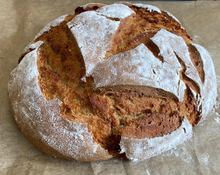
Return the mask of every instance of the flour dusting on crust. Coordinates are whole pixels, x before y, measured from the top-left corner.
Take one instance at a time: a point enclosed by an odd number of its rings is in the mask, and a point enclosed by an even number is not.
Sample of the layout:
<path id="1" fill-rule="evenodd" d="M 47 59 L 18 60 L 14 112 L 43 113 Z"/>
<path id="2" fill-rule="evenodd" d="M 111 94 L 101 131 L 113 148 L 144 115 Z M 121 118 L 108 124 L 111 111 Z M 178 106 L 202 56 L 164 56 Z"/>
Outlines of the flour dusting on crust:
<path id="1" fill-rule="evenodd" d="M 62 16 L 61 16 L 58 18 L 54 20 L 45 26 L 36 36 L 34 40 L 36 39 L 44 33 L 50 30 L 52 26 L 53 27 L 57 26 L 65 20 L 66 16 L 69 16 L 67 14 Z"/>
<path id="2" fill-rule="evenodd" d="M 161 137 L 150 138 L 138 139 L 126 137 L 122 137 L 120 143 L 121 152 L 119 153 L 125 153 L 127 158 L 133 161 L 142 160 L 147 159 L 160 154 L 173 148 L 180 144 L 181 144 L 192 137 L 192 126 L 189 122 L 187 118 L 185 117 L 183 121 L 181 126 L 176 130 L 168 134 Z"/>
<path id="3" fill-rule="evenodd" d="M 41 45 L 42 45 L 42 41 L 40 42 L 32 43 L 34 42 L 32 42 L 28 44 L 22 52 L 22 54 L 29 52 L 29 51 L 37 48 Z"/>
<path id="4" fill-rule="evenodd" d="M 119 26 L 120 22 L 118 21 L 114 21 L 110 20 L 103 16 L 98 15 L 96 12 L 92 11 L 88 11 L 78 15 L 71 21 L 67 23 L 68 26 L 76 39 L 81 52 L 84 59 L 86 70 L 86 76 L 90 75 L 90 74 L 92 70 L 96 65 L 96 64 L 104 58 L 107 51 L 111 50 L 111 40 Z"/>
<path id="5" fill-rule="evenodd" d="M 34 136 L 35 140 L 43 141 L 45 145 L 54 149 L 66 157 L 73 158 L 80 161 L 86 161 L 99 159 L 100 155 L 109 158 L 113 157 L 107 153 L 107 151 L 98 144 L 94 142 L 92 134 L 88 131 L 86 123 L 82 123 L 72 122 L 62 117 L 59 113 L 59 106 L 63 103 L 59 100 L 55 99 L 48 101 L 43 96 L 38 83 L 38 77 L 39 73 L 37 67 L 38 48 L 43 42 L 39 40 L 36 44 L 36 49 L 32 51 L 25 56 L 17 67 L 17 68 L 13 70 L 11 74 L 11 78 L 8 86 L 9 92 L 9 97 L 11 101 L 15 115 L 15 119 L 21 129 L 27 128 L 25 134 L 29 133 L 31 138 Z"/>
<path id="6" fill-rule="evenodd" d="M 180 24 L 182 29 L 186 30 L 181 24 L 181 22 L 172 14 L 171 13 L 164 10 L 162 10 L 168 14 L 166 15 L 169 15 L 171 17 Z"/>
<path id="7" fill-rule="evenodd" d="M 140 45 L 133 49 L 110 57 L 97 65 L 92 74 L 94 81 L 94 86 L 95 88 L 107 86 L 128 85 L 134 85 L 149 86 L 162 89 L 169 92 L 174 94 L 179 100 L 179 101 L 183 101 L 184 94 L 184 90 L 186 89 L 185 85 L 180 78 L 179 71 L 182 70 L 178 60 L 173 59 L 171 65 L 166 62 L 162 63 L 159 59 L 155 57 L 151 51 L 143 44 Z"/>
<path id="8" fill-rule="evenodd" d="M 110 5 L 107 5 L 102 7 L 98 9 L 97 10 L 96 12 L 100 15 L 104 15 L 104 16 L 112 18 L 116 18 L 123 19 L 135 13 L 132 9 L 125 5 L 121 4 L 114 4 Z"/>
<path id="9" fill-rule="evenodd" d="M 160 13 L 161 13 L 161 10 L 157 7 L 152 5 L 144 4 L 137 3 L 132 5 L 134 5 L 134 6 L 143 8 L 147 8 L 150 12 L 154 11 Z"/>
<path id="10" fill-rule="evenodd" d="M 162 10 L 168 14 L 166 15 L 168 15 L 174 19 L 176 21 L 181 24 L 179 20 L 173 15 L 169 12 Z"/>
<path id="11" fill-rule="evenodd" d="M 211 58 L 209 54 L 205 48 L 201 46 L 196 44 L 191 44 L 196 48 L 200 55 L 203 63 L 203 67 L 205 78 L 204 77 L 204 82 L 202 88 L 201 96 L 198 99 L 199 102 L 202 106 L 202 120 L 208 114 L 210 110 L 214 105 L 216 101 L 217 95 L 217 83 L 214 66 Z"/>
<path id="12" fill-rule="evenodd" d="M 135 12 L 131 9 L 132 3 L 127 6 L 119 3 L 110 5 L 106 5 L 99 3 L 90 3 L 80 7 L 86 10 L 73 18 L 67 25 L 75 38 L 79 47 L 85 63 L 86 75 L 80 79 L 86 83 L 86 77 L 91 75 L 94 81 L 93 86 L 94 90 L 102 87 L 127 85 L 158 88 L 175 95 L 180 102 L 184 101 L 185 91 L 187 87 L 184 81 L 181 77 L 183 72 L 193 83 L 199 86 L 199 92 L 195 92 L 193 88 L 189 87 L 197 103 L 197 110 L 201 113 L 202 119 L 207 115 L 216 102 L 217 92 L 216 76 L 211 57 L 204 48 L 196 44 L 192 44 L 197 50 L 201 57 L 204 73 L 204 83 L 200 78 L 199 74 L 190 57 L 188 47 L 183 38 L 176 35 L 163 29 L 157 32 L 150 40 L 159 47 L 159 56 L 163 57 L 162 61 L 156 57 L 143 43 L 133 49 L 113 55 L 106 59 L 106 53 L 112 49 L 112 41 L 119 27 L 121 20 L 135 14 Z M 43 45 L 43 41 L 39 41 L 35 43 L 31 43 L 24 49 L 23 53 L 27 53 L 23 58 L 18 66 L 12 71 L 10 80 L 8 85 L 9 97 L 16 122 L 22 131 L 27 137 L 38 145 L 41 150 L 49 154 L 79 161 L 92 161 L 108 159 L 112 157 L 101 145 L 95 142 L 93 138 L 93 133 L 88 130 L 87 123 L 78 122 L 74 122 L 65 118 L 59 113 L 59 109 L 62 103 L 59 99 L 46 100 L 41 91 L 38 79 L 39 74 L 37 64 L 39 53 Z M 180 127 L 174 131 L 161 137 L 147 138 L 138 139 L 122 136 L 120 142 L 121 154 L 125 153 L 128 159 L 135 161 L 147 159 L 162 153 L 175 147 L 192 137 L 192 126 L 185 116 Z M 59 24 L 64 21 L 67 15 L 63 15 L 45 26 L 37 35 L 35 39 Z M 137 7 L 146 8 L 149 12 L 156 13 L 161 13 L 160 9 L 154 6 L 145 4 L 132 4 Z M 178 19 L 168 12 L 164 11 L 166 13 L 176 21 L 180 23 Z M 97 9 L 96 11 L 85 11 L 92 10 Z"/>
<path id="13" fill-rule="evenodd" d="M 102 3 L 88 3 L 79 7 L 82 7 L 85 11 L 86 7 L 87 7 L 91 5 L 97 5 L 95 4 L 100 5 L 106 5 Z"/>
<path id="14" fill-rule="evenodd" d="M 195 82 L 200 88 L 201 91 L 202 87 L 202 83 L 200 78 L 198 72 L 191 61 L 189 53 L 188 48 L 185 42 L 182 38 L 163 29 L 161 29 L 151 40 L 158 46 L 160 50 L 160 54 L 164 59 L 164 61 L 175 67 L 175 66 L 173 63 L 174 60 L 178 60 L 177 56 L 182 60 L 185 65 L 186 69 L 185 73 L 184 74 L 189 78 Z"/>
<path id="15" fill-rule="evenodd" d="M 66 16 L 68 16 L 67 14 L 62 16 L 61 16 L 47 24 L 41 31 L 37 34 L 32 42 L 27 45 L 22 52 L 22 54 L 26 53 L 35 48 L 32 48 L 37 44 L 33 42 L 39 37 L 44 33 L 50 30 L 52 26 L 53 27 L 57 26 L 65 20 Z"/>

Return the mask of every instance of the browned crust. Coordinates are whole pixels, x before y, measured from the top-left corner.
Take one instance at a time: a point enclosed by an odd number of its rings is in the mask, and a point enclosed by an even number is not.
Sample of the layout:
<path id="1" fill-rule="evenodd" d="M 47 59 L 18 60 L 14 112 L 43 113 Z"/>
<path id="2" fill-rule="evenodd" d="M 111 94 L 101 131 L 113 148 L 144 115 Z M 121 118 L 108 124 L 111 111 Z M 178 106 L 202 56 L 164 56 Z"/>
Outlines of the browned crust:
<path id="1" fill-rule="evenodd" d="M 105 6 L 105 4 L 97 3 L 90 3 L 85 6 L 87 7 L 80 6 L 75 9 L 75 14 L 77 15 L 83 12 L 88 11 L 95 11 L 99 8 Z"/>
<path id="2" fill-rule="evenodd" d="M 193 63 L 199 74 L 201 80 L 204 84 L 205 73 L 204 75 L 203 64 L 203 63 L 201 59 L 201 57 L 199 53 L 195 47 L 195 45 L 194 47 L 191 43 L 189 46 L 188 44 L 189 54 L 190 52 L 190 57 Z"/>
<path id="3" fill-rule="evenodd" d="M 182 119 L 177 112 L 175 113 L 170 113 L 168 118 L 166 113 L 162 113 L 158 114 L 152 113 L 148 108 L 148 113 L 134 121 L 134 120 L 128 121 L 132 118 L 124 118 L 123 121 L 126 125 L 119 126 L 118 128 L 114 129 L 114 133 L 118 135 L 122 135 L 127 137 L 138 138 L 146 138 L 144 137 L 150 138 L 157 137 L 165 135 L 169 132 L 169 133 L 179 128 L 182 122 Z M 166 108 L 165 104 L 162 108 Z"/>
<path id="4" fill-rule="evenodd" d="M 86 83 L 80 80 L 85 74 L 85 67 L 80 50 L 75 39 L 66 25 L 73 17 L 85 11 L 96 10 L 104 5 L 99 4 L 90 4 L 86 8 L 78 7 L 75 11 L 75 15 L 69 15 L 58 27 L 53 27 L 34 41 L 43 40 L 44 42 L 43 48 L 40 52 L 38 61 L 39 77 L 39 84 L 42 92 L 46 99 L 50 99 L 57 98 L 64 103 L 60 108 L 60 112 L 62 116 L 72 121 L 81 122 L 87 122 L 89 131 L 93 133 L 94 140 L 103 147 L 108 149 L 112 155 L 116 155 L 119 150 L 119 141 L 121 136 L 137 138 L 151 138 L 165 135 L 177 129 L 181 124 L 184 116 L 186 115 L 192 125 L 197 124 L 200 119 L 195 100 L 188 88 L 186 91 L 183 103 L 181 103 L 171 94 L 159 89 L 145 88 L 141 87 L 107 87 L 103 89 L 93 90 L 92 85 L 93 81 L 92 77 L 87 77 Z M 127 5 L 137 13 L 122 20 L 119 27 L 112 41 L 112 49 L 106 55 L 105 59 L 112 55 L 132 49 L 142 43 L 148 47 L 159 60 L 163 62 L 163 58 L 159 55 L 159 50 L 156 46 L 150 39 L 161 29 L 165 29 L 183 38 L 188 45 L 191 58 L 198 71 L 203 82 L 204 80 L 204 73 L 200 58 L 191 44 L 192 41 L 188 35 L 185 29 L 181 28 L 181 25 L 165 12 L 159 13 L 146 11 L 148 10 L 128 4 Z M 64 157 L 50 148 L 45 148 L 41 147 L 40 149 L 49 154 Z M 185 80 L 186 84 L 193 89 L 199 91 L 192 80 Z M 19 60 L 20 62 L 26 53 L 24 53 Z M 36 146 L 40 143 L 34 143 Z M 109 88 L 113 91 L 108 91 Z"/>
<path id="5" fill-rule="evenodd" d="M 136 47 L 141 43 L 144 43 L 154 54 L 158 59 L 162 60 L 162 56 L 158 56 L 159 52 L 159 51 L 156 45 L 150 40 L 159 30 L 164 29 L 178 36 L 182 37 L 187 44 L 193 43 L 192 42 L 192 41 L 185 29 L 181 28 L 181 25 L 171 17 L 165 12 L 161 11 L 163 12 L 161 14 L 154 12 L 149 12 L 147 9 L 129 5 L 132 10 L 136 11 L 136 15 L 132 15 L 122 20 L 121 21 L 119 28 L 114 36 L 113 42 L 112 45 L 112 50 L 110 51 L 106 54 L 106 58 L 107 58 L 112 55 L 118 54 L 118 53 L 127 51 Z"/>
<path id="6" fill-rule="evenodd" d="M 41 138 L 42 137 L 37 135 L 39 134 L 38 131 L 37 133 L 35 127 L 34 129 L 32 128 L 26 123 L 19 119 L 20 120 L 15 120 L 19 128 L 28 140 L 40 150 L 46 154 L 56 157 L 62 158 L 64 159 L 80 161 L 87 162 L 95 161 L 104 160 L 111 158 L 115 153 L 111 155 L 107 155 L 100 152 L 99 155 L 99 157 L 89 157 L 91 156 L 86 157 L 82 157 L 77 159 L 77 160 L 72 157 L 73 156 L 68 156 L 65 154 L 63 154 L 59 151 L 55 149 L 39 138 Z M 15 117 L 15 113 L 13 109 L 12 103 L 13 97 L 11 98 L 9 98 L 9 103 L 13 114 Z M 112 137 L 115 140 L 120 140 L 120 138 Z M 24 116 L 17 116 L 18 118 L 22 118 Z M 80 150 L 85 152 L 88 150 Z M 114 145 L 114 149 L 119 149 L 115 147 Z M 67 138 L 63 138 L 64 140 Z M 113 147 L 112 144 L 111 146 Z"/>

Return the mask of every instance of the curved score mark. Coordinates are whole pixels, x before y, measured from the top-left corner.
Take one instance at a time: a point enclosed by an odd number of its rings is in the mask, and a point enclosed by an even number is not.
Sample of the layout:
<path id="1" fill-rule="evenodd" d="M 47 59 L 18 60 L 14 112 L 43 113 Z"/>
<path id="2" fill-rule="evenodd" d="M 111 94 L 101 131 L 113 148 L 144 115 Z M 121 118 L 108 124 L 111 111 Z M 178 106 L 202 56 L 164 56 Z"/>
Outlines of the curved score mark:
<path id="1" fill-rule="evenodd" d="M 182 68 L 182 70 L 180 72 L 180 78 L 187 86 L 192 88 L 197 94 L 200 94 L 200 89 L 199 85 L 198 85 L 191 79 L 185 75 L 186 70 L 186 66 L 185 64 L 181 59 L 176 53 L 174 50 L 174 55 L 175 53 L 176 57 L 180 64 Z"/>
<path id="2" fill-rule="evenodd" d="M 205 80 L 205 75 L 203 62 L 201 58 L 201 56 L 199 52 L 196 47 L 191 44 L 189 45 L 188 46 L 188 50 L 190 54 L 190 58 L 193 64 L 198 72 L 199 75 L 202 82 L 203 84 Z"/>

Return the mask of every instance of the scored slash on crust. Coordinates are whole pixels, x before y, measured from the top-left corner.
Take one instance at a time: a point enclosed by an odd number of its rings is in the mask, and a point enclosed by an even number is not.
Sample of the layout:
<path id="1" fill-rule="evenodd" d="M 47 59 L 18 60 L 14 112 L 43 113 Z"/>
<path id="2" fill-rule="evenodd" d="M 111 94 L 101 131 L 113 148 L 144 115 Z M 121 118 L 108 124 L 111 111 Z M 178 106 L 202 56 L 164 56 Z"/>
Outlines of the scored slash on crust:
<path id="1" fill-rule="evenodd" d="M 130 160 L 135 161 L 139 161 L 141 160 L 150 158 L 156 155 L 160 154 L 173 148 L 176 147 L 177 144 L 181 144 L 192 137 L 192 126 L 189 122 L 187 118 L 184 118 L 184 119 L 181 126 L 176 130 L 169 134 L 165 135 L 162 137 L 157 137 L 149 139 L 150 138 L 145 138 L 140 141 L 140 139 L 122 137 L 120 142 L 121 152 L 122 153 L 126 153 L 126 155 Z"/>
<path id="2" fill-rule="evenodd" d="M 192 44 L 201 57 L 204 73 L 204 82 L 202 81 L 198 72 L 194 64 L 191 59 L 188 47 L 191 43 L 186 44 L 183 38 L 163 28 L 157 31 L 150 39 L 159 49 L 159 55 L 164 59 L 159 60 L 149 48 L 149 45 L 141 43 L 128 50 L 116 52 L 109 56 L 105 56 L 112 51 L 114 42 L 119 42 L 115 36 L 121 28 L 121 25 L 128 24 L 126 20 L 132 20 L 132 16 L 137 15 L 138 10 L 135 8 L 145 9 L 149 12 L 155 14 L 168 15 L 179 25 L 179 21 L 169 13 L 162 11 L 155 6 L 139 4 L 131 4 L 127 5 L 119 4 L 108 5 L 98 4 L 95 10 L 91 8 L 97 4 L 89 4 L 82 7 L 86 12 L 79 13 L 70 21 L 66 24 L 75 39 L 77 43 L 85 65 L 86 73 L 82 78 L 86 83 L 86 78 L 92 76 L 93 80 L 93 90 L 110 86 L 128 85 L 137 86 L 149 86 L 156 89 L 161 89 L 176 96 L 179 103 L 184 101 L 186 88 L 190 90 L 196 100 L 197 111 L 201 113 L 202 119 L 206 116 L 214 105 L 217 93 L 216 81 L 214 67 L 211 58 L 206 50 L 202 47 L 196 44 Z M 91 161 L 108 159 L 114 157 L 106 149 L 96 142 L 95 137 L 92 132 L 88 128 L 88 124 L 84 122 L 76 122 L 63 117 L 60 113 L 59 109 L 63 102 L 58 99 L 46 100 L 40 88 L 40 84 L 38 80 L 39 72 L 37 62 L 39 55 L 44 44 L 42 40 L 32 44 L 25 49 L 26 54 L 18 66 L 11 74 L 11 78 L 8 85 L 10 102 L 18 125 L 28 138 L 40 149 L 49 154 L 59 157 L 81 161 Z M 142 160 L 157 155 L 174 147 L 192 137 L 192 126 L 185 115 L 180 126 L 175 130 L 160 137 L 146 138 L 134 138 L 122 136 L 119 143 L 121 153 L 125 153 L 130 160 Z M 35 40 L 42 36 L 53 27 L 59 26 L 65 19 L 68 15 L 64 15 L 46 26 L 36 37 Z M 181 76 L 181 71 L 185 69 L 184 74 L 194 83 L 199 87 L 199 93 L 193 89 L 193 85 L 189 86 Z M 158 22 L 158 19 L 151 18 L 150 21 Z M 101 104 L 92 105 L 95 108 Z M 151 110 L 147 110 L 150 116 Z"/>
<path id="3" fill-rule="evenodd" d="M 59 107 L 62 103 L 59 99 L 54 99 L 47 102 L 40 89 L 38 79 L 39 71 L 38 73 L 37 61 L 39 49 L 43 42 L 39 41 L 32 45 L 35 49 L 27 54 L 22 60 L 18 67 L 12 71 L 8 87 L 9 91 L 9 96 L 15 116 L 15 120 L 20 128 L 31 141 L 33 143 L 38 145 L 38 148 L 53 155 L 69 159 L 73 159 L 81 161 L 94 161 L 101 155 L 107 159 L 112 157 L 109 153 L 93 140 L 92 135 L 88 130 L 86 123 L 72 122 L 65 119 L 59 114 Z"/>

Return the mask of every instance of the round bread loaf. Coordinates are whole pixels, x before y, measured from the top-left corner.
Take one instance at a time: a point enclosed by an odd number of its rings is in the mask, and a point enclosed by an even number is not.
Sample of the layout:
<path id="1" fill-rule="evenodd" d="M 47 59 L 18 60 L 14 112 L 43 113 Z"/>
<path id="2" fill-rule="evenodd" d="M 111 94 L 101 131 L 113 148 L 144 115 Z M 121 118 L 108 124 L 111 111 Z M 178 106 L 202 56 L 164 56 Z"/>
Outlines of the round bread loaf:
<path id="1" fill-rule="evenodd" d="M 49 155 L 79 161 L 94 161 L 108 159 L 118 155 L 131 160 L 143 160 L 159 154 L 180 144 L 192 137 L 192 128 L 206 117 L 215 103 L 217 95 L 216 77 L 211 57 L 203 47 L 193 43 L 186 31 L 175 17 L 168 12 L 161 10 L 154 6 L 142 4 L 118 3 L 108 5 L 92 3 L 76 8 L 74 15 L 64 15 L 48 24 L 35 38 L 33 42 L 27 46 L 19 60 L 19 64 L 12 72 L 8 87 L 10 104 L 17 124 L 26 137 L 38 148 Z"/>

